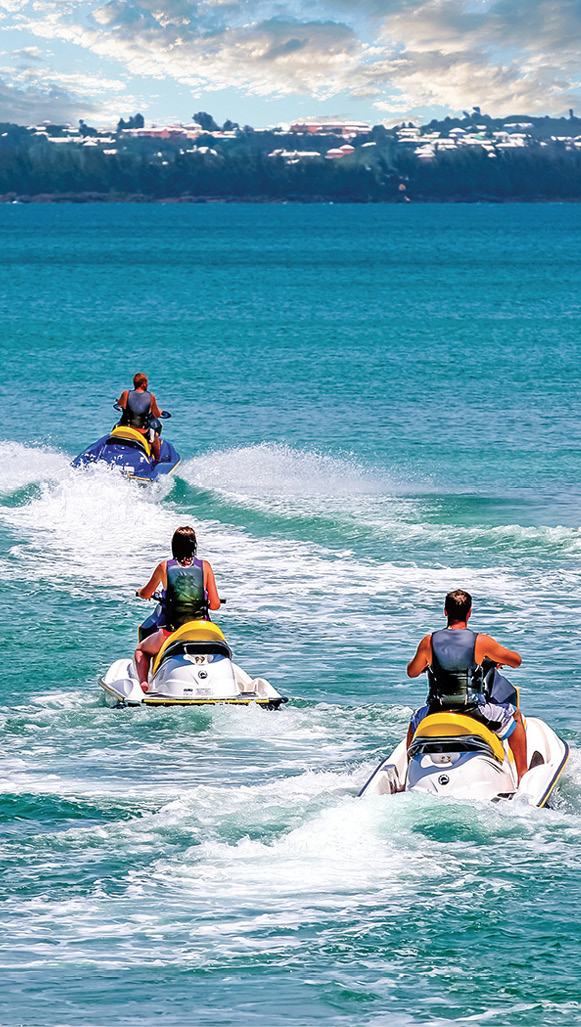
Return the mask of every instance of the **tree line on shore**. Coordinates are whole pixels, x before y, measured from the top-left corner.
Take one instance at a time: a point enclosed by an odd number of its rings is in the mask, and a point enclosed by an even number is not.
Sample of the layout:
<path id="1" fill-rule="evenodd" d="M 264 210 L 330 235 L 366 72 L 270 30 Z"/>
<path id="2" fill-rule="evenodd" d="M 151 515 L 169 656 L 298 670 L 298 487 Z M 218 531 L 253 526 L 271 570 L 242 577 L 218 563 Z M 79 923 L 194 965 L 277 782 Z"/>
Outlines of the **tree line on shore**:
<path id="1" fill-rule="evenodd" d="M 141 126 L 143 119 L 138 115 L 119 123 L 114 152 L 105 152 L 105 146 L 56 143 L 21 126 L 0 123 L 0 194 L 5 200 L 38 198 L 79 200 L 202 201 L 206 199 L 315 202 L 319 201 L 352 202 L 563 200 L 581 200 L 581 152 L 565 141 L 556 139 L 543 143 L 539 138 L 520 148 L 498 150 L 492 159 L 482 146 L 465 146 L 437 151 L 431 160 L 420 159 L 410 147 L 400 146 L 395 132 L 376 125 L 369 135 L 353 141 L 354 152 L 340 159 L 324 159 L 327 150 L 344 142 L 342 138 L 259 132 L 227 122 L 236 138 L 224 139 L 209 134 L 192 141 L 122 136 L 123 128 Z M 320 156 L 292 161 L 282 156 L 268 156 L 274 150 L 318 150 Z M 89 137 L 96 131 L 81 122 L 81 134 Z M 462 121 L 447 119 L 448 129 Z M 215 131 L 206 120 L 204 132 Z"/>

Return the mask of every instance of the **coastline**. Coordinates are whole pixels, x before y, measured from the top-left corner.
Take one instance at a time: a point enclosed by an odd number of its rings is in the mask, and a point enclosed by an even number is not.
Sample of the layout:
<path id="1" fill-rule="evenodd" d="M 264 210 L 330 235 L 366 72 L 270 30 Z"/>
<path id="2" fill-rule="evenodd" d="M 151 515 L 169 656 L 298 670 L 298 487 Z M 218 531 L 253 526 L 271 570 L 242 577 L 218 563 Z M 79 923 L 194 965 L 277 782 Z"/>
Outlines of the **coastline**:
<path id="1" fill-rule="evenodd" d="M 285 197 L 248 196 L 178 196 L 156 197 L 139 194 L 75 193 L 43 193 L 34 195 L 10 193 L 0 195 L 0 205 L 29 204 L 72 204 L 76 205 L 91 204 L 176 205 L 209 204 L 257 204 L 282 205 L 286 204 L 309 205 L 318 204 L 351 205 L 403 205 L 411 203 L 420 204 L 487 204 L 502 205 L 519 203 L 532 205 L 557 203 L 562 204 L 577 204 L 581 201 L 580 197 L 530 197 L 524 196 L 500 197 L 491 195 L 457 196 L 413 196 L 409 195 L 377 198 L 343 197 L 319 195 L 308 197 L 289 196 Z"/>

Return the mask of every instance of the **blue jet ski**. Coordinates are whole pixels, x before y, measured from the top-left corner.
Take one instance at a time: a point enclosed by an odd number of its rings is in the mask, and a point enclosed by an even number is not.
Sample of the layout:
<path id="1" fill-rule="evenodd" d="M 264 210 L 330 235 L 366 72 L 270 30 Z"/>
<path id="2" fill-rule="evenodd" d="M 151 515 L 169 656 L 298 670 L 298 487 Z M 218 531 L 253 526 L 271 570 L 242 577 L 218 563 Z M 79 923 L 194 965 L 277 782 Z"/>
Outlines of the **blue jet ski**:
<path id="1" fill-rule="evenodd" d="M 98 462 L 117 467 L 125 477 L 141 482 L 153 482 L 173 472 L 180 462 L 180 457 L 173 445 L 165 440 L 161 440 L 160 460 L 156 462 L 153 456 L 151 444 L 147 436 L 131 427 L 116 425 L 108 434 L 100 438 L 72 461 L 72 467 L 79 468 Z M 164 411 L 161 416 L 166 419 L 172 415 Z"/>

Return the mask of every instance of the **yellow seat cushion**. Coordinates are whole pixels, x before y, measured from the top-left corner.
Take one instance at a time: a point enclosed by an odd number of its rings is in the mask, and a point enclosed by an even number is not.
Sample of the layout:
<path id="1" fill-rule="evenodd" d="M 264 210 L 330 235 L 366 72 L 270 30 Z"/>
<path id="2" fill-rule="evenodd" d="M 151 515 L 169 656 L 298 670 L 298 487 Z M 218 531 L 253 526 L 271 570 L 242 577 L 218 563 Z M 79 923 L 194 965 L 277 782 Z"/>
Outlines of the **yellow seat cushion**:
<path id="1" fill-rule="evenodd" d="M 167 638 L 154 660 L 151 672 L 152 676 L 156 673 L 164 653 L 168 647 L 178 641 L 225 641 L 224 636 L 219 626 L 209 621 L 200 620 L 188 622 L 175 631 Z"/>
<path id="2" fill-rule="evenodd" d="M 116 426 L 111 432 L 110 437 L 113 438 L 124 439 L 128 441 L 136 441 L 141 445 L 142 445 L 148 457 L 151 455 L 151 446 L 147 437 L 140 432 L 128 426 Z"/>
<path id="3" fill-rule="evenodd" d="M 502 762 L 505 758 L 505 752 L 504 747 L 498 736 L 483 724 L 477 720 L 469 716 L 448 711 L 428 715 L 420 723 L 414 735 L 414 739 L 419 738 L 437 738 L 475 735 L 479 736 L 488 743 L 497 759 Z"/>

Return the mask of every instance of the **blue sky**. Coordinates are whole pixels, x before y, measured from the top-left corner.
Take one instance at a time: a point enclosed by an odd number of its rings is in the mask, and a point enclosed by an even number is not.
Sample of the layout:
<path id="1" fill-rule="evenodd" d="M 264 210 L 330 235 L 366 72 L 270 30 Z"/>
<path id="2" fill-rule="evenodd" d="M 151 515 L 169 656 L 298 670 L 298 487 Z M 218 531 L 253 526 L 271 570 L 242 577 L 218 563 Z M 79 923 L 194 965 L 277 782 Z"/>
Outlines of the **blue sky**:
<path id="1" fill-rule="evenodd" d="M 283 4 L 275 0 L 39 0 L 0 0 L 0 119 L 30 124 L 46 119 L 75 122 L 80 118 L 101 125 L 140 110 L 149 122 L 187 121 L 196 110 L 208 110 L 220 123 L 227 118 L 261 127 L 301 116 L 341 115 L 374 122 L 423 121 L 477 105 L 490 114 L 566 114 L 570 107 L 581 109 L 580 39 L 581 0 L 291 0 Z"/>

